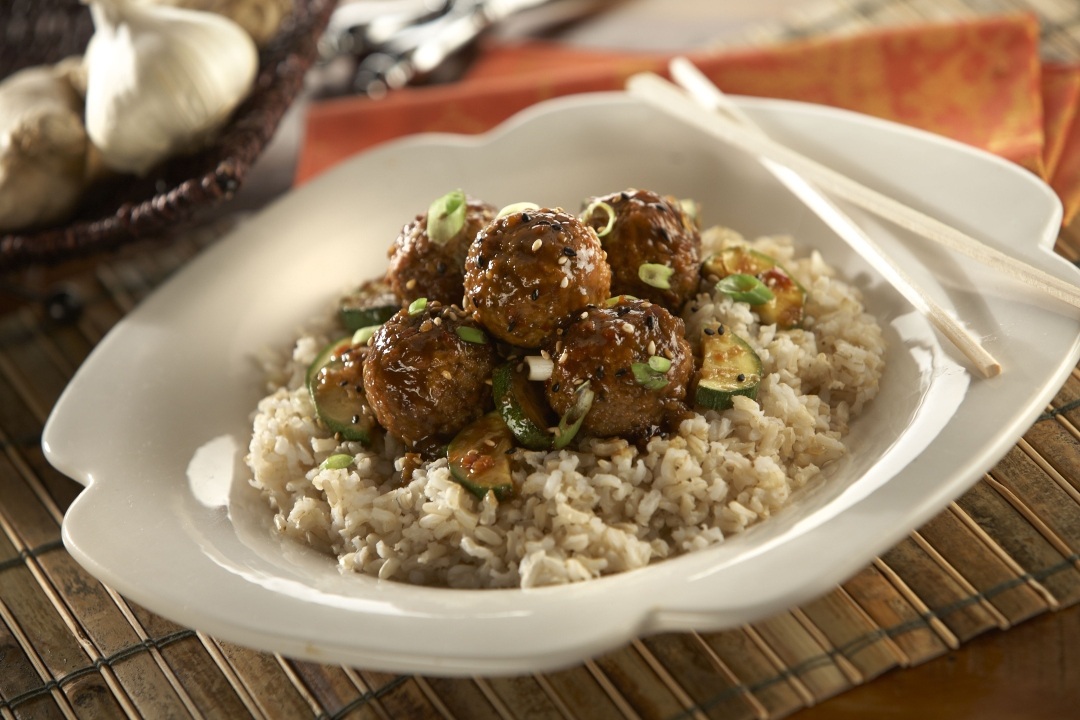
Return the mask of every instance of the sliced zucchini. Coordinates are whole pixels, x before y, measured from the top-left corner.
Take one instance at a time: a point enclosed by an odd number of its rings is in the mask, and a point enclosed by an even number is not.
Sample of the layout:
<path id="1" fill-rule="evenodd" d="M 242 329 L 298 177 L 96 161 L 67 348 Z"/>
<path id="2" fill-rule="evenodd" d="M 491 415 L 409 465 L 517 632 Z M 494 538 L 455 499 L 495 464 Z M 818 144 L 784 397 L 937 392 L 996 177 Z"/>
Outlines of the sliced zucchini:
<path id="1" fill-rule="evenodd" d="M 716 410 L 723 410 L 732 407 L 734 395 L 742 395 L 752 399 L 756 397 L 762 374 L 761 362 L 755 351 L 741 338 L 730 332 L 725 332 L 721 329 L 711 334 L 705 334 L 702 343 L 703 355 L 702 366 L 698 374 L 695 393 L 695 401 L 698 406 Z"/>
<path id="2" fill-rule="evenodd" d="M 465 427 L 449 444 L 447 450 L 449 468 L 454 479 L 469 491 L 482 500 L 490 491 L 501 501 L 513 496 L 514 489 L 508 453 L 514 448 L 514 436 L 498 412 L 491 412 Z"/>
<path id="3" fill-rule="evenodd" d="M 733 245 L 706 259 L 702 265 L 702 276 L 709 280 L 715 281 L 734 274 L 745 274 L 757 277 L 773 294 L 773 298 L 765 303 L 751 306 L 753 310 L 764 324 L 776 324 L 781 330 L 801 326 L 807 292 L 789 273 L 770 256 L 741 245 Z"/>
<path id="4" fill-rule="evenodd" d="M 342 299 L 339 304 L 339 315 L 346 328 L 352 332 L 361 328 L 384 323 L 400 309 L 401 305 L 389 285 L 384 280 L 374 280 L 366 283 Z"/>
<path id="5" fill-rule="evenodd" d="M 360 346 L 353 345 L 351 336 L 331 343 L 321 351 L 306 373 L 306 383 L 319 419 L 332 431 L 339 434 L 346 440 L 370 443 L 377 424 L 364 394 Z"/>
<path id="6" fill-rule="evenodd" d="M 495 369 L 492 378 L 492 385 L 496 406 L 502 418 L 520 445 L 533 450 L 546 450 L 552 448 L 553 436 L 548 430 L 557 421 L 543 396 L 542 387 L 539 383 L 529 381 L 525 373 L 517 371 L 514 363 L 507 363 Z"/>

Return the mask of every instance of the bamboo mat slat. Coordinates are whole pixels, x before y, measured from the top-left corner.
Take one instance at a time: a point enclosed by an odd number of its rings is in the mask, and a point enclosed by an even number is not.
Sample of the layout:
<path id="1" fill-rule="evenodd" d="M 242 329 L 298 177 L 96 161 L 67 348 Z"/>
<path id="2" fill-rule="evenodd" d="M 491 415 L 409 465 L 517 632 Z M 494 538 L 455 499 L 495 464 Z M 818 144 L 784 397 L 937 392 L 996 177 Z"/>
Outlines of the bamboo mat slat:
<path id="1" fill-rule="evenodd" d="M 711 633 L 670 633 L 642 639 L 573 668 L 535 676 L 454 679 L 397 675 L 288 659 L 222 642 L 161 618 L 98 583 L 66 553 L 60 540 L 60 521 L 80 488 L 47 465 L 40 448 L 41 427 L 61 391 L 91 350 L 122 317 L 228 227 L 229 221 L 176 241 L 136 247 L 65 278 L 63 286 L 85 304 L 75 322 L 52 322 L 44 304 L 30 303 L 0 317 L 0 718 L 146 717 L 369 718 L 630 718 L 779 718 L 897 668 L 924 663 L 973 638 L 1080 602 L 1080 369 L 1074 371 L 1040 419 L 996 467 L 952 505 L 863 570 L 823 597 L 749 626 Z M 1045 19 L 1042 43 L 1051 57 L 1080 58 L 1080 6 L 1070 0 L 908 0 L 851 0 L 828 7 L 810 2 L 784 27 L 761 30 L 758 38 L 777 40 L 969 14 L 973 7 L 991 12 L 1036 8 Z M 1057 251 L 1071 260 L 1080 259 L 1080 225 L 1062 232 Z"/>

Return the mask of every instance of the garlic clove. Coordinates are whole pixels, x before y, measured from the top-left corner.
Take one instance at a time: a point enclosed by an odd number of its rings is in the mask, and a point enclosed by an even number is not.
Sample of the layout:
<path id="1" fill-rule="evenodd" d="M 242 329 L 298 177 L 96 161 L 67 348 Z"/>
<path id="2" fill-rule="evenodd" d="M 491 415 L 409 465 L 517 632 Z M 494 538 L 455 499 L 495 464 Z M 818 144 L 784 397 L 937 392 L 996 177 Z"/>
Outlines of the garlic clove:
<path id="1" fill-rule="evenodd" d="M 70 59 L 56 65 L 27 68 L 12 75 L 0 83 L 0 231 L 9 232 L 61 222 L 72 213 L 91 177 L 90 169 L 94 154 L 82 122 L 82 100 L 70 81 L 70 74 L 79 64 L 79 59 Z"/>
<path id="2" fill-rule="evenodd" d="M 151 0 L 159 4 L 217 13 L 234 21 L 246 31 L 260 47 L 266 44 L 277 32 L 283 20 L 293 10 L 294 0 Z"/>
<path id="3" fill-rule="evenodd" d="M 175 155 L 198 150 L 211 140 L 251 89 L 258 67 L 257 51 L 251 38 L 235 22 L 211 13 L 138 3 L 133 0 L 93 0 L 90 5 L 96 29 L 86 51 L 86 128 L 108 168 L 143 175 L 160 162 Z"/>

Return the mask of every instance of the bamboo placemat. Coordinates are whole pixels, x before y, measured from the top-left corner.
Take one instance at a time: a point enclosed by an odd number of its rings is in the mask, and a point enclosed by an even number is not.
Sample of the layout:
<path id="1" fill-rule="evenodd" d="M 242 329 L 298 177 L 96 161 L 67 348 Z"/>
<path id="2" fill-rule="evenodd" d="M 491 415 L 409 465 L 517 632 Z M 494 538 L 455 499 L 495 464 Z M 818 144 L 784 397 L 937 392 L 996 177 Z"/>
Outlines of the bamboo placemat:
<path id="1" fill-rule="evenodd" d="M 565 671 L 519 677 L 454 679 L 398 675 L 293 660 L 225 643 L 158 617 L 98 583 L 67 554 L 59 537 L 63 513 L 80 488 L 47 465 L 39 445 L 43 422 L 72 374 L 107 331 L 157 286 L 227 228 L 220 225 L 168 243 L 129 248 L 118 256 L 75 272 L 64 287 L 82 301 L 82 312 L 68 321 L 51 319 L 49 309 L 63 317 L 67 295 L 26 303 L 0 317 L 0 717 L 111 717 L 530 718 L 778 718 L 870 680 L 893 668 L 924 663 L 989 630 L 1000 629 L 1080 601 L 1080 367 L 1074 371 L 1039 421 L 992 471 L 947 509 L 845 583 L 819 599 L 752 625 L 717 633 L 674 633 L 650 637 Z M 888 6 L 941 8 L 951 4 L 879 1 L 842 4 L 829 28 L 841 27 L 840 18 L 870 18 Z M 1075 262 L 1080 260 L 1080 222 L 1061 235 L 1058 252 Z M 971 0 L 954 5 L 964 10 L 1020 3 Z M 787 32 L 806 32 L 793 23 Z"/>

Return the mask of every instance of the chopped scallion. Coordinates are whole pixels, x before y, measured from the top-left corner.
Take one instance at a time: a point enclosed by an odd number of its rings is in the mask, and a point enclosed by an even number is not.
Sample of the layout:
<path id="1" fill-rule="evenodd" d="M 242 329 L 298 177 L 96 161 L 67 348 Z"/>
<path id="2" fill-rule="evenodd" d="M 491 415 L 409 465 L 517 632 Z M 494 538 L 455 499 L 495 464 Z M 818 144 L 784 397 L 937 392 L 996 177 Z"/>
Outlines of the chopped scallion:
<path id="1" fill-rule="evenodd" d="M 539 209 L 539 206 L 534 203 L 528 202 L 519 202 L 517 203 L 513 203 L 502 208 L 495 217 L 497 219 L 519 212 L 534 211 Z"/>
<path id="2" fill-rule="evenodd" d="M 352 335 L 352 345 L 365 345 L 375 333 L 382 325 L 372 325 L 360 328 Z"/>
<path id="3" fill-rule="evenodd" d="M 591 219 L 594 212 L 598 209 L 602 209 L 607 214 L 607 221 L 603 228 L 596 230 L 597 236 L 602 238 L 610 233 L 614 225 L 616 219 L 616 215 L 615 211 L 611 205 L 601 200 L 595 200 L 587 206 L 581 216 L 582 221 L 591 224 Z"/>
<path id="4" fill-rule="evenodd" d="M 466 197 L 462 190 L 455 190 L 435 200 L 429 207 L 427 217 L 427 233 L 430 240 L 438 245 L 444 245 L 462 231 L 465 225 L 466 213 Z"/>
<path id="5" fill-rule="evenodd" d="M 478 344 L 486 344 L 488 340 L 485 334 L 479 329 L 475 327 L 462 325 L 456 328 L 455 332 L 463 341 Z"/>
<path id="6" fill-rule="evenodd" d="M 665 265 L 653 263 L 643 263 L 639 268 L 638 274 L 640 279 L 648 285 L 660 289 L 670 289 L 671 287 L 669 280 L 674 273 L 674 269 Z"/>
<path id="7" fill-rule="evenodd" d="M 654 355 L 649 358 L 648 365 L 653 371 L 660 373 L 665 373 L 671 368 L 671 361 L 667 358 L 660 356 Z"/>
<path id="8" fill-rule="evenodd" d="M 427 306 L 427 298 L 421 297 L 411 302 L 407 309 L 410 316 L 414 316 L 419 314 L 425 310 Z"/>
<path id="9" fill-rule="evenodd" d="M 656 390 L 661 389 L 667 385 L 669 381 L 663 375 L 663 373 L 656 370 L 647 363 L 631 363 L 631 370 L 637 383 L 648 390 Z"/>
<path id="10" fill-rule="evenodd" d="M 347 454 L 336 454 L 328 457 L 319 465 L 320 469 L 330 469 L 334 470 L 347 468 L 354 463 L 354 457 Z"/>
<path id="11" fill-rule="evenodd" d="M 755 276 L 741 273 L 736 273 L 723 278 L 716 284 L 716 289 L 728 295 L 738 302 L 745 302 L 751 305 L 758 305 L 766 303 L 774 298 L 773 292 Z"/>

